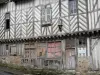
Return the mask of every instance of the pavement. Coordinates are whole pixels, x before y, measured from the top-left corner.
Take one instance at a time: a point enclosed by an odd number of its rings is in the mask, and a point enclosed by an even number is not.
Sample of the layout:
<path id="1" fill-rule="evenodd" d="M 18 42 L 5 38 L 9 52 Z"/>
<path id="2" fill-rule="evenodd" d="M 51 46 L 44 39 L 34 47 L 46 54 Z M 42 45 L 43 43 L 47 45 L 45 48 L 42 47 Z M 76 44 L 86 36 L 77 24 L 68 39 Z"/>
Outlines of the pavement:
<path id="1" fill-rule="evenodd" d="M 15 70 L 9 69 L 5 67 L 0 67 L 0 75 L 25 75 L 23 73 Z"/>
<path id="2" fill-rule="evenodd" d="M 14 74 L 4 72 L 0 72 L 0 75 L 12 75 Z"/>
<path id="3" fill-rule="evenodd" d="M 2 70 L 0 70 L 0 75 L 15 75 L 11 73 L 10 72 L 6 72 Z"/>

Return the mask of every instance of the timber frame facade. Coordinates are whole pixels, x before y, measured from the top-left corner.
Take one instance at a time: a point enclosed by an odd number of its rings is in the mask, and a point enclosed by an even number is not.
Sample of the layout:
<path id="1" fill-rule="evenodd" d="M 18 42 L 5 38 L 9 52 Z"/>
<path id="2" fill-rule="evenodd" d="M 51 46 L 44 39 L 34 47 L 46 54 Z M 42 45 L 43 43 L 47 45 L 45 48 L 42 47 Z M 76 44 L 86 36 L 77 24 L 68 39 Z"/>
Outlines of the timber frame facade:
<path id="1" fill-rule="evenodd" d="M 100 46 L 100 0 L 18 0 L 12 0 L 5 3 L 1 3 L 0 6 L 0 60 L 3 62 L 21 65 L 28 66 L 36 67 L 37 68 L 42 68 L 46 67 L 50 68 L 65 69 L 72 70 L 79 69 L 80 63 L 87 63 L 82 67 L 88 68 L 91 70 L 96 70 L 100 69 L 100 61 L 99 56 L 100 50 L 99 52 Z M 82 58 L 83 60 L 79 59 Z M 88 67 L 85 66 L 86 64 Z"/>

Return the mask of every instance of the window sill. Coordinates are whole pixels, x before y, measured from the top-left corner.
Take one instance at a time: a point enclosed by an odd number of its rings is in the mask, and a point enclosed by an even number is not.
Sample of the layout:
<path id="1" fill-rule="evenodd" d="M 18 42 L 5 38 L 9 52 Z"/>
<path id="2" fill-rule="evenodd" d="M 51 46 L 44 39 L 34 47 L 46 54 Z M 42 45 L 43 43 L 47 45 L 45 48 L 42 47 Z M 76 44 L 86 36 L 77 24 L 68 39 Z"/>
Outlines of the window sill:
<path id="1" fill-rule="evenodd" d="M 74 16 L 78 14 L 76 13 L 70 13 L 70 16 Z"/>
<path id="2" fill-rule="evenodd" d="M 10 31 L 10 29 L 5 29 L 5 31 Z"/>
<path id="3" fill-rule="evenodd" d="M 10 56 L 19 56 L 16 54 L 10 54 Z"/>
<path id="4" fill-rule="evenodd" d="M 51 26 L 51 23 L 46 23 L 48 24 L 42 24 L 42 27 L 46 27 Z"/>

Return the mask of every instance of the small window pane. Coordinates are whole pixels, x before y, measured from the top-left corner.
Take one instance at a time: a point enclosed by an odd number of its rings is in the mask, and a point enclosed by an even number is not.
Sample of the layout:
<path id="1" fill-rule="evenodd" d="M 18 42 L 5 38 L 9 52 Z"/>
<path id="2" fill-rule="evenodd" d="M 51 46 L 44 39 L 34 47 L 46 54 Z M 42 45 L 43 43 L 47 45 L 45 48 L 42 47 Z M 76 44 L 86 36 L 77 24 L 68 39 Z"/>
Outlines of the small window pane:
<path id="1" fill-rule="evenodd" d="M 47 14 L 51 14 L 51 10 L 49 6 L 47 9 Z"/>
<path id="2" fill-rule="evenodd" d="M 47 22 L 50 22 L 51 18 L 51 16 L 49 15 L 47 15 Z"/>
<path id="3" fill-rule="evenodd" d="M 6 50 L 10 49 L 9 48 L 8 44 L 7 46 L 6 44 Z"/>
<path id="4" fill-rule="evenodd" d="M 76 0 L 69 0 L 69 10 L 70 14 L 72 14 L 76 13 Z"/>
<path id="5" fill-rule="evenodd" d="M 5 29 L 10 29 L 10 13 L 6 13 L 5 16 L 5 23 L 6 21 Z"/>
<path id="6" fill-rule="evenodd" d="M 10 19 L 6 19 L 6 24 L 5 29 L 10 29 Z"/>
<path id="7" fill-rule="evenodd" d="M 5 16 L 6 19 L 10 19 L 10 13 L 6 13 Z"/>
<path id="8" fill-rule="evenodd" d="M 43 7 L 42 12 L 42 16 L 45 15 L 45 9 Z"/>
<path id="9" fill-rule="evenodd" d="M 42 52 L 41 53 L 40 51 L 39 56 L 42 56 Z"/>

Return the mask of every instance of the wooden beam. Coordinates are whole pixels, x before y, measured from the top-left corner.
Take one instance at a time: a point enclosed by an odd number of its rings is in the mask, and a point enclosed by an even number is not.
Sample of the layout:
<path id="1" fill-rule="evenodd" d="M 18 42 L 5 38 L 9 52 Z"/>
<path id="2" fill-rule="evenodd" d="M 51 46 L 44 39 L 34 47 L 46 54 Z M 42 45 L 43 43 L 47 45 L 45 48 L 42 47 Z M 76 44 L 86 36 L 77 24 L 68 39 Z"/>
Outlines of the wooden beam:
<path id="1" fill-rule="evenodd" d="M 18 39 L 6 39 L 0 40 L 0 43 L 9 43 L 22 42 L 35 41 L 33 42 L 39 41 L 39 42 L 43 41 L 47 41 L 52 40 L 50 41 L 54 40 L 58 40 L 61 39 L 59 40 L 71 38 L 85 37 L 93 37 L 91 36 L 95 37 L 100 36 L 100 30 L 94 30 L 90 31 L 84 31 L 80 32 L 68 33 L 60 35 L 56 35 L 46 36 L 42 36 L 30 38 L 27 39 L 27 38 L 20 39 L 22 38 Z"/>

